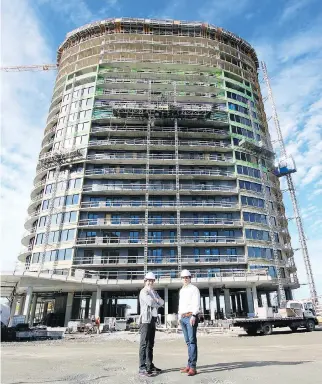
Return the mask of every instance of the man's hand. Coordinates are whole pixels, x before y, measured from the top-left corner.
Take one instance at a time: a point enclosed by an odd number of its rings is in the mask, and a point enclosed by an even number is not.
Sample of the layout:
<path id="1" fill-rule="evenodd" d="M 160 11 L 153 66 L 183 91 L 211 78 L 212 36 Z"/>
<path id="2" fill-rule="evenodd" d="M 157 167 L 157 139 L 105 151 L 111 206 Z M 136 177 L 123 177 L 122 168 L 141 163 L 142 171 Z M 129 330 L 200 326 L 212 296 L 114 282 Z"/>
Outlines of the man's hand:
<path id="1" fill-rule="evenodd" d="M 196 321 L 196 317 L 192 316 L 190 318 L 190 325 L 193 326 L 195 325 Z"/>

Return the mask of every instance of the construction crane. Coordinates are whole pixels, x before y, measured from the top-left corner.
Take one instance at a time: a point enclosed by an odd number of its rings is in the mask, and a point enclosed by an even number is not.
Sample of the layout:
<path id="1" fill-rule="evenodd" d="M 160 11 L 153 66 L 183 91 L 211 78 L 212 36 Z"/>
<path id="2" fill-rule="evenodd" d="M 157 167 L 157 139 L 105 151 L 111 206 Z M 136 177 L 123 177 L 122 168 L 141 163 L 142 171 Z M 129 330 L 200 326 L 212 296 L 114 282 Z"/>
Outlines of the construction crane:
<path id="1" fill-rule="evenodd" d="M 41 71 L 45 71 L 56 70 L 58 69 L 58 65 L 56 64 L 40 64 L 42 65 L 38 65 L 18 66 L 14 66 L 0 67 L 1 71 L 6 72 L 15 72 L 34 71 L 32 72 Z"/>
<path id="2" fill-rule="evenodd" d="M 319 307 L 319 302 L 314 280 L 310 259 L 308 251 L 304 229 L 299 209 L 294 185 L 291 173 L 295 172 L 295 167 L 291 170 L 283 170 L 276 176 L 280 177 L 285 176 L 292 203 L 294 213 L 294 217 L 296 221 L 299 236 L 307 277 L 312 302 L 315 309 Z M 290 159 L 287 154 L 283 137 L 277 113 L 276 106 L 274 101 L 271 87 L 266 65 L 263 61 L 261 65 L 265 82 L 268 90 L 268 98 L 271 103 L 273 118 L 278 138 L 278 142 L 280 146 L 281 158 L 287 166 L 287 159 Z"/>

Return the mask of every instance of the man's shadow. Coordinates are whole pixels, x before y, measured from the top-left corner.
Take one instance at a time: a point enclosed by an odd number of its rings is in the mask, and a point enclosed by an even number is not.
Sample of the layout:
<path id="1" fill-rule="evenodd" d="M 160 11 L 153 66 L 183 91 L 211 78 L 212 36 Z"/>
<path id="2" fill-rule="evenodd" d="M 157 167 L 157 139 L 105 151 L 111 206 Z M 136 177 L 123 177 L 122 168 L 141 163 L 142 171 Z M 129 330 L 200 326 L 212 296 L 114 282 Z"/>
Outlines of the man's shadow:
<path id="1" fill-rule="evenodd" d="M 199 366 L 197 368 L 198 374 L 216 372 L 231 370 L 246 368 L 260 367 L 278 365 L 282 366 L 283 365 L 289 366 L 302 364 L 311 362 L 309 361 L 294 361 L 290 362 L 286 361 L 283 362 L 279 361 L 244 361 L 240 362 L 220 363 L 215 364 Z M 162 370 L 161 374 L 173 372 L 178 372 L 181 368 L 172 368 L 170 369 Z"/>

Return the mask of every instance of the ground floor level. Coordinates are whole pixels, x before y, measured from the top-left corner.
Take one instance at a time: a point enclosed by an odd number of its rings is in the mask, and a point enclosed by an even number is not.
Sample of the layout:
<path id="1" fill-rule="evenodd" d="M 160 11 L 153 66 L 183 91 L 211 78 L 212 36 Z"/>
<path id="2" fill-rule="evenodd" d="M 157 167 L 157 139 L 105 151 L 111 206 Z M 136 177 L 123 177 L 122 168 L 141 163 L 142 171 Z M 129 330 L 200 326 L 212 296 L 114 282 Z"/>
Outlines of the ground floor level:
<path id="1" fill-rule="evenodd" d="M 52 326 L 67 326 L 69 321 L 100 317 L 102 323 L 106 317 L 117 317 L 122 318 L 126 316 L 140 314 L 140 309 L 138 297 L 141 288 L 124 290 L 104 290 L 100 287 L 84 288 L 80 285 L 67 293 L 62 290 L 50 291 L 42 291 L 38 286 L 36 291 L 31 284 L 23 293 L 14 295 L 11 305 L 11 319 L 16 315 L 24 315 L 27 322 L 31 324 L 40 323 Z M 235 317 L 246 317 L 256 313 L 258 307 L 271 307 L 277 305 L 277 293 L 271 288 L 258 286 L 254 283 L 246 287 L 232 287 L 234 288 L 207 286 L 200 287 L 201 301 L 201 315 L 205 320 L 210 321 Z M 161 323 L 168 327 L 172 327 L 178 310 L 179 298 L 179 288 L 167 286 L 161 288 L 155 287 L 165 302 L 164 307 L 159 309 Z M 286 299 L 292 299 L 292 292 L 291 288 L 285 288 Z"/>
<path id="2" fill-rule="evenodd" d="M 109 384 L 142 383 L 142 379 L 138 377 L 138 359 L 139 335 L 129 335 L 121 332 L 116 334 L 86 335 L 72 335 L 71 339 L 66 338 L 62 340 L 21 343 L 2 343 L 1 348 L 2 369 L 1 380 L 2 384 L 19 383 L 30 383 L 69 384 L 82 383 Z M 244 336 L 234 337 L 225 335 L 215 336 L 198 334 L 198 375 L 190 381 L 197 383 L 237 384 L 259 383 L 263 384 L 320 383 L 322 375 L 322 331 L 292 333 L 287 329 L 275 333 L 268 337 L 252 337 Z M 165 371 L 151 380 L 152 384 L 171 383 L 187 383 L 187 376 L 179 373 L 179 368 L 186 364 L 187 350 L 182 334 L 167 335 L 157 331 L 154 352 L 154 364 Z"/>

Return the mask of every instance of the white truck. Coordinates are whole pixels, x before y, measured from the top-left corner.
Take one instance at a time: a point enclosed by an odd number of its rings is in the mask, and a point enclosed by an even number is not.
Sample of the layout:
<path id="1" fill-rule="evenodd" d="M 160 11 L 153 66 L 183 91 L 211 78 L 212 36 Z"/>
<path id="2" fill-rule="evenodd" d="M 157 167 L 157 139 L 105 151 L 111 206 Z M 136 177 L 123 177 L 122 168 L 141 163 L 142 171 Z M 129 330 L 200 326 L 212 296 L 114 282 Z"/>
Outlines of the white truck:
<path id="1" fill-rule="evenodd" d="M 298 328 L 304 328 L 309 332 L 315 331 L 315 326 L 318 325 L 318 321 L 316 317 L 311 303 L 292 300 L 286 302 L 278 309 L 277 313 L 273 313 L 273 308 L 263 307 L 259 307 L 256 312 L 256 316 L 251 318 L 237 318 L 232 321 L 232 325 L 238 327 L 242 327 L 248 335 L 254 336 L 258 334 L 271 335 L 274 328 L 289 327 L 294 332 L 296 332 Z"/>

